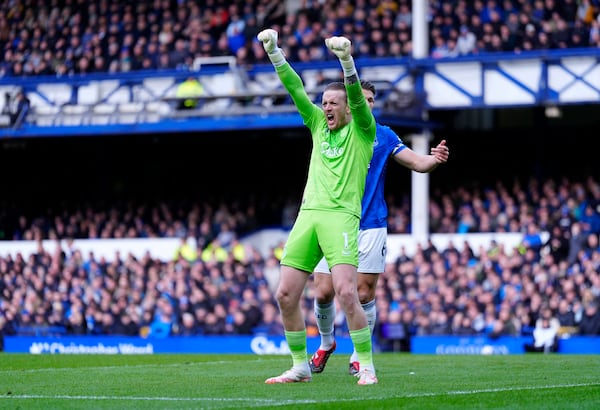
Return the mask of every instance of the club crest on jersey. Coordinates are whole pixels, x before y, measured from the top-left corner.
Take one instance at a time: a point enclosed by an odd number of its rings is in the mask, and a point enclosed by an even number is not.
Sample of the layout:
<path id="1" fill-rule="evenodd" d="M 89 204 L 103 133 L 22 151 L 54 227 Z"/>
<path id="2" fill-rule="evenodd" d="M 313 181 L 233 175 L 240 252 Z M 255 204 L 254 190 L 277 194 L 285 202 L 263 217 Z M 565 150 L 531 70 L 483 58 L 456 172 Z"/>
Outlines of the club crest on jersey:
<path id="1" fill-rule="evenodd" d="M 322 142 L 321 145 L 321 154 L 327 157 L 328 158 L 337 158 L 343 155 L 344 151 L 344 147 L 335 147 L 331 146 L 328 142 Z"/>

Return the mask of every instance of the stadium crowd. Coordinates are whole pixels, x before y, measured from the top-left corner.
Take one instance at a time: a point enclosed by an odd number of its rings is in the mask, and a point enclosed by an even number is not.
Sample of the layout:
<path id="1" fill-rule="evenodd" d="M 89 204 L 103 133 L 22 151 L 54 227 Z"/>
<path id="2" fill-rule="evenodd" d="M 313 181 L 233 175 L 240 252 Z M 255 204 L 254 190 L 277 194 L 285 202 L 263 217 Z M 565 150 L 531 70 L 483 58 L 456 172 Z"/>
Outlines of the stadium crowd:
<path id="1" fill-rule="evenodd" d="M 278 280 L 281 243 L 266 256 L 240 241 L 243 234 L 262 225 L 253 208 L 208 204 L 175 211 L 166 204 L 147 208 L 82 209 L 70 214 L 50 211 L 41 217 L 20 216 L 18 229 L 13 230 L 11 239 L 57 239 L 55 249 L 40 247 L 31 255 L 0 255 L 0 334 L 139 335 L 153 337 L 222 334 L 253 334 L 259 332 L 280 336 L 283 331 L 273 294 Z M 542 311 L 550 309 L 564 332 L 600 336 L 600 182 L 590 176 L 583 181 L 535 179 L 507 186 L 501 182 L 481 190 L 463 188 L 433 195 L 430 208 L 431 232 L 522 232 L 522 241 L 510 249 L 492 241 L 487 248 L 473 249 L 469 243 L 448 245 L 438 250 L 430 243 L 420 244 L 413 256 L 402 252 L 396 261 L 389 264 L 379 281 L 377 293 L 378 328 L 374 331 L 381 349 L 409 350 L 411 335 L 441 334 L 498 336 L 531 334 Z M 117 253 L 111 262 L 92 253 L 84 255 L 77 248 L 59 246 L 59 239 L 86 238 L 161 237 L 181 237 L 181 246 L 171 260 L 162 261 L 148 254 L 141 258 Z M 395 202 L 390 206 L 390 232 L 408 232 L 409 207 Z M 294 218 L 295 205 L 280 206 L 283 225 Z M 310 280 L 304 304 L 305 314 L 313 309 Z M 307 314 L 309 336 L 317 334 L 313 314 Z M 338 334 L 348 334 L 342 314 L 336 320 Z M 189 238 L 196 239 L 196 246 L 190 246 Z"/>
<path id="2" fill-rule="evenodd" d="M 50 2 L 38 0 L 1 0 L 0 5 L 0 47 L 3 57 L 0 66 L 0 76 L 63 75 L 165 69 L 189 69 L 197 57 L 235 56 L 240 64 L 268 63 L 262 47 L 255 39 L 259 29 L 273 26 L 280 34 L 280 41 L 289 61 L 316 61 L 331 58 L 324 48 L 321 38 L 340 34 L 353 40 L 355 57 L 404 57 L 412 54 L 412 0 L 349 0 L 301 1 L 257 0 L 235 1 L 215 0 L 183 1 L 55 0 Z M 533 50 L 588 47 L 600 47 L 600 5 L 598 0 L 456 0 L 452 1 L 430 1 L 428 11 L 430 56 L 438 58 L 493 52 L 518 52 Z"/>
<path id="3" fill-rule="evenodd" d="M 150 337 L 222 334 L 284 333 L 273 294 L 278 276 L 281 247 L 274 247 L 268 256 L 240 243 L 243 236 L 273 222 L 273 208 L 282 226 L 289 227 L 295 216 L 297 202 L 287 200 L 263 209 L 251 203 L 141 204 L 135 203 L 74 209 L 52 209 L 40 214 L 21 214 L 5 208 L 0 211 L 0 240 L 23 240 L 98 238 L 194 238 L 198 246 L 190 248 L 184 243 L 172 260 L 162 261 L 149 254 L 139 260 L 131 255 L 119 255 L 111 262 L 71 247 L 43 248 L 31 255 L 0 255 L 0 334 L 140 335 Z M 403 254 L 387 267 L 378 284 L 376 337 L 382 349 L 409 349 L 411 335 L 440 334 L 530 335 L 541 313 L 549 308 L 565 332 L 600 336 L 600 183 L 592 177 L 584 180 L 532 179 L 524 183 L 433 192 L 429 209 L 431 233 L 519 232 L 524 239 L 511 250 L 493 242 L 481 250 L 450 243 L 443 250 L 423 243 L 414 255 Z M 281 45 L 290 61 L 313 61 L 330 58 L 321 41 L 324 33 L 352 38 L 357 58 L 411 55 L 411 0 L 383 0 L 282 2 L 277 0 L 131 1 L 103 0 L 4 0 L 0 2 L 0 76 L 73 75 L 95 72 L 123 72 L 150 69 L 189 69 L 196 57 L 235 56 L 241 64 L 267 63 L 263 48 L 254 40 L 261 27 L 276 27 L 281 34 Z M 489 52 L 600 46 L 600 6 L 597 0 L 460 0 L 430 2 L 429 12 L 431 57 L 443 58 Z M 390 198 L 389 233 L 410 233 L 410 199 Z M 304 305 L 307 314 L 313 307 L 310 283 Z M 347 334 L 344 318 L 338 317 L 336 332 Z M 316 325 L 309 322 L 309 333 L 316 335 Z"/>

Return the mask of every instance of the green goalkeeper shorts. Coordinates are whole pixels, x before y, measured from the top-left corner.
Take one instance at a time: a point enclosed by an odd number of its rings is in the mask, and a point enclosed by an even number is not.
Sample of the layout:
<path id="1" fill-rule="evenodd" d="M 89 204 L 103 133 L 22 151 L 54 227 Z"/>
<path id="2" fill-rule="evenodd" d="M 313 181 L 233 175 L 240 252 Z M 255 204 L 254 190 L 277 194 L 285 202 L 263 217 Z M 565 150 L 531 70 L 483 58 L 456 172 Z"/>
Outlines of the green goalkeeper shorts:
<path id="1" fill-rule="evenodd" d="M 312 273 L 320 259 L 324 256 L 329 266 L 340 264 L 358 265 L 358 248 L 359 218 L 352 214 L 336 211 L 314 210 L 301 210 L 287 240 L 282 257 L 281 264 Z"/>

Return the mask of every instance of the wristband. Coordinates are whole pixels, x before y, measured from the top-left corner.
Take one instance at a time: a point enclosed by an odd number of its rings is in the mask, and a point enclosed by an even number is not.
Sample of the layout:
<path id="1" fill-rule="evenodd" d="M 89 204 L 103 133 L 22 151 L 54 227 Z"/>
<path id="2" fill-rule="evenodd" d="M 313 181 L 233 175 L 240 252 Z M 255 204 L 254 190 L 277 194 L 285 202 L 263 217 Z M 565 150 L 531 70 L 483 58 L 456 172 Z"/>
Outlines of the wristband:
<path id="1" fill-rule="evenodd" d="M 344 77 L 350 77 L 357 74 L 353 58 L 352 56 L 349 56 L 339 60 L 342 66 L 344 74 Z"/>
<path id="2" fill-rule="evenodd" d="M 282 49 L 277 47 L 273 51 L 273 52 L 267 54 L 269 58 L 273 65 L 273 66 L 278 67 L 284 64 L 286 61 L 285 57 L 282 51 Z"/>

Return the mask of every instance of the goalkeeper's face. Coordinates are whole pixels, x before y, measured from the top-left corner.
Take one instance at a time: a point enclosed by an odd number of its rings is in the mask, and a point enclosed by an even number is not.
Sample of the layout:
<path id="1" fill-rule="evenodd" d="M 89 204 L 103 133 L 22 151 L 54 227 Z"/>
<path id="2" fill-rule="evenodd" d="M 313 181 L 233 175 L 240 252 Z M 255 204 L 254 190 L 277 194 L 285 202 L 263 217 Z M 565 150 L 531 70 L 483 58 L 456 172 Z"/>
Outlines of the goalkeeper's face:
<path id="1" fill-rule="evenodd" d="M 322 107 L 326 117 L 328 128 L 331 130 L 339 129 L 349 123 L 351 118 L 350 112 L 347 101 L 347 96 L 345 90 L 332 89 L 324 91 L 322 98 Z"/>

